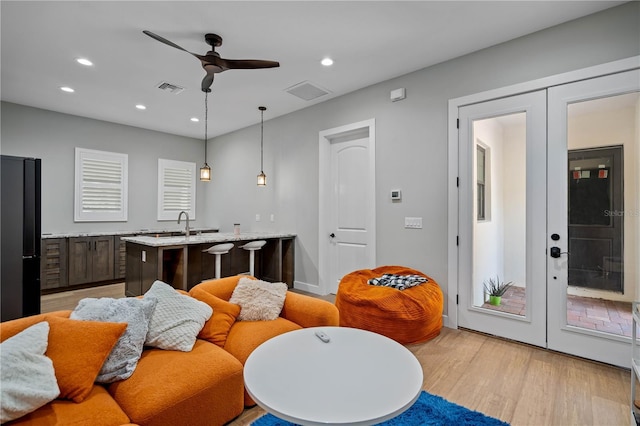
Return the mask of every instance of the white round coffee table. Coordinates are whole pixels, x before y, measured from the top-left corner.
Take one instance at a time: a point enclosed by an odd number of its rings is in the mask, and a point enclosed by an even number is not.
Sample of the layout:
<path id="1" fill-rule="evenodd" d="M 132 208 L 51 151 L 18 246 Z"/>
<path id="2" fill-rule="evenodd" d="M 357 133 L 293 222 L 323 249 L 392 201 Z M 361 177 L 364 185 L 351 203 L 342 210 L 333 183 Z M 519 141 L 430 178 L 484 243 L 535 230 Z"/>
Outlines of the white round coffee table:
<path id="1" fill-rule="evenodd" d="M 421 366 L 413 354 L 402 345 L 384 336 L 364 330 L 342 327 L 315 327 L 288 332 L 266 341 L 253 351 L 245 362 L 244 371 L 245 388 L 258 405 L 279 418 L 302 425 L 371 425 L 393 418 L 409 408 L 417 399 L 422 388 L 423 374 Z M 314 333 L 321 330 L 331 339 L 327 344 L 321 341 Z"/>

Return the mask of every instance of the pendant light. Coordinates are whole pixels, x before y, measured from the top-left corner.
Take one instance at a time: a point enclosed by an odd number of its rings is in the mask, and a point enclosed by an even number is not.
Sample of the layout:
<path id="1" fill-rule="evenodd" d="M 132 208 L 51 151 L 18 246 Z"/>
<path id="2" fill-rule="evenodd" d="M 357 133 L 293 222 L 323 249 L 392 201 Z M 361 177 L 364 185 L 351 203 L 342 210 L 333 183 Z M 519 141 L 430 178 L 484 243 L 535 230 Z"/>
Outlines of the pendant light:
<path id="1" fill-rule="evenodd" d="M 208 92 L 205 91 L 205 126 L 204 139 L 205 149 L 204 162 L 204 166 L 200 168 L 200 180 L 207 182 L 211 180 L 211 169 L 207 163 L 207 142 L 208 110 L 208 106 L 207 102 Z"/>
<path id="2" fill-rule="evenodd" d="M 264 112 L 267 108 L 263 106 L 261 106 L 258 108 L 261 112 L 261 137 L 260 141 L 261 149 L 261 170 L 260 174 L 257 175 L 257 185 L 260 186 L 266 186 L 266 175 L 264 174 L 263 167 L 263 120 Z"/>

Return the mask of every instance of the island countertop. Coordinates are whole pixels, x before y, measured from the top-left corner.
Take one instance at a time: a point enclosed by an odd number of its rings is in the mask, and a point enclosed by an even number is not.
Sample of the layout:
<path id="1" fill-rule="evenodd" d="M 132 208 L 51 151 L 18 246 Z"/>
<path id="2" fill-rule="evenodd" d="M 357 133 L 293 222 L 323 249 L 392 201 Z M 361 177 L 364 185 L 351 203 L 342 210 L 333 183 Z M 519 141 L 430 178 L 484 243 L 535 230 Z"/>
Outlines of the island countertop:
<path id="1" fill-rule="evenodd" d="M 297 236 L 292 233 L 256 232 L 245 232 L 238 235 L 231 233 L 217 233 L 193 234 L 189 236 L 166 236 L 162 237 L 146 236 L 140 236 L 122 237 L 122 241 L 153 247 L 162 247 L 188 245 L 198 244 L 215 243 L 268 239 L 289 238 Z"/>

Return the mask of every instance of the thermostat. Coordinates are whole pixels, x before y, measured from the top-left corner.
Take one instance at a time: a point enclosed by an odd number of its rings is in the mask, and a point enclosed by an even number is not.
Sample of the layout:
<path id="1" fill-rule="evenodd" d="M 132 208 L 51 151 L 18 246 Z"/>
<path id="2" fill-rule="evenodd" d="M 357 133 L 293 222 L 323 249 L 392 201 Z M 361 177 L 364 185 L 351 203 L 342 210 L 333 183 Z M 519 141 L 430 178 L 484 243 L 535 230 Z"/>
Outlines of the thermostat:
<path id="1" fill-rule="evenodd" d="M 402 199 L 402 195 L 401 190 L 391 190 L 390 194 L 391 198 L 391 200 L 397 201 Z"/>

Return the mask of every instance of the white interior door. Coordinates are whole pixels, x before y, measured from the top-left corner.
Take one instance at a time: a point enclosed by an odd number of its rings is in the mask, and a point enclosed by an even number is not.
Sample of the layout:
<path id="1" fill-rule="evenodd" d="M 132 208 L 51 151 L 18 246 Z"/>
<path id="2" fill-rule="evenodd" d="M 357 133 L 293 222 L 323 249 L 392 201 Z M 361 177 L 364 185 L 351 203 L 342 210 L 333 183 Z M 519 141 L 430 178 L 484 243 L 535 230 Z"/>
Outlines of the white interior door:
<path id="1" fill-rule="evenodd" d="M 375 144 L 373 120 L 321 132 L 321 178 L 320 257 L 321 279 L 324 283 L 325 289 L 324 293 L 336 293 L 340 279 L 346 274 L 355 270 L 375 267 Z"/>
<path id="2" fill-rule="evenodd" d="M 548 133 L 549 164 L 548 189 L 549 205 L 547 242 L 550 255 L 548 259 L 548 348 L 620 366 L 630 367 L 630 301 L 640 300 L 640 196 L 640 72 L 635 70 L 549 88 Z M 582 307 L 583 300 L 598 300 L 598 305 Z M 614 310 L 618 305 L 624 309 Z"/>
<path id="3" fill-rule="evenodd" d="M 546 212 L 546 94 L 544 90 L 466 106 L 459 109 L 459 288 L 458 324 L 464 327 L 540 346 L 546 346 L 546 260 L 545 256 Z M 491 305 L 485 287 L 491 280 L 512 284 L 507 295 L 509 304 Z"/>

